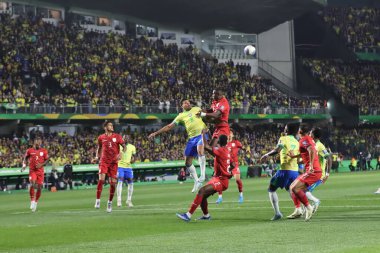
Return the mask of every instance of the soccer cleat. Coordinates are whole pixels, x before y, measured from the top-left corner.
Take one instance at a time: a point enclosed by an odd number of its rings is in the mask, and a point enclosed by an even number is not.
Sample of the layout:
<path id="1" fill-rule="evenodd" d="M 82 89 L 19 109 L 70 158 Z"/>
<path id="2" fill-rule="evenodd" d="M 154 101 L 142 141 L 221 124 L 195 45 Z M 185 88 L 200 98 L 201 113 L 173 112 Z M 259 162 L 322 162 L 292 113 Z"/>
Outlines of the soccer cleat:
<path id="1" fill-rule="evenodd" d="M 221 197 L 220 195 L 216 201 L 216 204 L 221 204 L 223 201 L 222 195 Z"/>
<path id="2" fill-rule="evenodd" d="M 117 207 L 122 207 L 122 200 L 118 198 L 117 201 Z"/>
<path id="3" fill-rule="evenodd" d="M 96 199 L 95 206 L 93 206 L 97 209 L 101 208 L 100 207 L 100 199 Z"/>
<path id="4" fill-rule="evenodd" d="M 296 207 L 295 211 L 290 215 L 286 217 L 289 219 L 296 219 L 301 217 L 303 213 L 298 209 Z"/>
<path id="5" fill-rule="evenodd" d="M 188 222 L 192 219 L 188 217 L 186 213 L 180 214 L 181 213 L 177 213 L 176 215 L 178 218 L 183 220 L 184 221 Z"/>
<path id="6" fill-rule="evenodd" d="M 32 211 L 35 201 L 34 200 L 33 201 L 32 200 L 30 204 L 30 208 Z"/>
<path id="7" fill-rule="evenodd" d="M 315 211 L 317 211 L 320 204 L 321 203 L 319 199 L 318 201 L 315 202 L 313 206 L 313 214 L 317 212 Z"/>
<path id="8" fill-rule="evenodd" d="M 108 201 L 107 204 L 107 212 L 110 213 L 112 212 L 112 201 Z"/>
<path id="9" fill-rule="evenodd" d="M 279 214 L 275 214 L 271 219 L 271 221 L 274 221 L 282 219 L 283 216 L 280 212 Z"/>
<path id="10" fill-rule="evenodd" d="M 33 206 L 31 210 L 33 211 L 31 212 L 36 212 L 37 208 L 37 202 L 34 202 Z"/>
<path id="11" fill-rule="evenodd" d="M 126 201 L 127 206 L 129 207 L 133 207 L 133 205 L 131 201 L 129 200 L 130 201 Z"/>
<path id="12" fill-rule="evenodd" d="M 241 204 L 242 204 L 244 200 L 243 196 L 239 196 L 239 198 L 238 203 Z"/>
<path id="13" fill-rule="evenodd" d="M 195 220 L 211 220 L 211 216 L 210 215 L 208 216 L 203 215 L 197 219 Z"/>
<path id="14" fill-rule="evenodd" d="M 380 194 L 380 188 L 375 192 L 373 193 L 375 194 Z"/>
<path id="15" fill-rule="evenodd" d="M 311 218 L 313 214 L 313 209 L 311 206 L 310 208 L 306 208 L 305 221 L 309 221 Z"/>

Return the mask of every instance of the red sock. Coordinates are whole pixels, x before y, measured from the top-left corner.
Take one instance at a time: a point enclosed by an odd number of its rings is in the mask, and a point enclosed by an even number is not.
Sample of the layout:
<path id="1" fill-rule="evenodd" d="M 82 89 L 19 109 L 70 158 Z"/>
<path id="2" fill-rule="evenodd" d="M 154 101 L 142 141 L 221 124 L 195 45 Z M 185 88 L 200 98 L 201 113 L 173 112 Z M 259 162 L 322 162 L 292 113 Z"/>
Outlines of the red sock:
<path id="1" fill-rule="evenodd" d="M 115 183 L 111 183 L 110 186 L 110 190 L 109 201 L 111 202 L 113 199 L 115 191 L 116 188 Z"/>
<path id="2" fill-rule="evenodd" d="M 201 208 L 204 215 L 207 215 L 208 213 L 208 202 L 206 198 L 204 198 L 201 203 Z"/>
<path id="3" fill-rule="evenodd" d="M 222 191 L 219 191 L 218 194 L 221 195 L 222 195 Z"/>
<path id="4" fill-rule="evenodd" d="M 291 195 L 293 201 L 296 208 L 300 208 L 300 204 L 301 204 L 299 199 L 298 198 L 295 194 L 296 193 L 292 192 Z"/>
<path id="5" fill-rule="evenodd" d="M 97 189 L 96 198 L 99 199 L 100 199 L 103 187 L 104 181 L 105 180 L 99 180 L 98 182 Z"/>
<path id="6" fill-rule="evenodd" d="M 194 213 L 198 206 L 202 203 L 203 197 L 203 195 L 198 195 L 198 193 L 194 200 L 190 208 L 189 213 L 192 214 Z"/>
<path id="7" fill-rule="evenodd" d="M 32 186 L 30 186 L 29 192 L 31 201 L 34 201 L 35 199 L 35 194 L 34 187 Z"/>
<path id="8" fill-rule="evenodd" d="M 243 186 L 242 181 L 243 180 L 239 179 L 237 181 L 236 179 L 236 184 L 237 182 L 239 192 L 243 192 Z"/>
<path id="9" fill-rule="evenodd" d="M 42 191 L 42 187 L 39 187 L 37 190 L 36 194 L 36 198 L 35 200 L 37 203 L 41 195 Z"/>
<path id="10" fill-rule="evenodd" d="M 299 190 L 299 191 L 295 193 L 300 201 L 301 201 L 304 206 L 307 207 L 309 204 L 309 202 L 304 191 L 303 190 Z"/>

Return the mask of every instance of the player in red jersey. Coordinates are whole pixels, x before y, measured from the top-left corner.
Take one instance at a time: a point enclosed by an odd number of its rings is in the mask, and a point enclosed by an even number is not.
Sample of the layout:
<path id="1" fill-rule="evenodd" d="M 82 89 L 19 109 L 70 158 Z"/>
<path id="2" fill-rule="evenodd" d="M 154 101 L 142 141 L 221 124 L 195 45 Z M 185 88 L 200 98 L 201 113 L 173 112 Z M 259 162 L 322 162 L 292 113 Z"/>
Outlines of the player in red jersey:
<path id="1" fill-rule="evenodd" d="M 308 199 L 305 193 L 308 187 L 312 185 L 321 179 L 322 173 L 321 167 L 319 161 L 318 155 L 316 150 L 314 141 L 308 134 L 310 131 L 310 127 L 304 124 L 300 126 L 299 133 L 301 137 L 299 141 L 299 148 L 300 154 L 295 156 L 291 154 L 289 154 L 292 158 L 301 157 L 305 166 L 305 173 L 301 175 L 291 184 L 290 189 L 292 198 L 296 208 L 292 214 L 287 217 L 291 219 L 300 217 L 302 214 L 300 207 L 301 202 L 306 208 L 305 221 L 309 221 L 312 216 L 313 212 L 313 207 L 309 203 Z"/>
<path id="2" fill-rule="evenodd" d="M 31 185 L 29 190 L 31 202 L 30 208 L 34 213 L 36 210 L 38 201 L 41 195 L 42 190 L 44 181 L 44 166 L 48 163 L 49 159 L 48 153 L 46 149 L 41 148 L 42 140 L 39 136 L 35 138 L 33 147 L 28 149 L 25 154 L 23 159 L 23 163 L 21 171 L 22 173 L 26 167 L 27 161 L 29 158 L 29 180 Z"/>
<path id="3" fill-rule="evenodd" d="M 95 208 L 100 209 L 100 199 L 103 187 L 105 180 L 107 174 L 110 180 L 110 192 L 108 201 L 107 206 L 107 212 L 112 212 L 112 202 L 116 187 L 117 181 L 117 176 L 118 162 L 120 159 L 120 144 L 123 148 L 123 153 L 127 150 L 123 139 L 121 135 L 114 133 L 113 123 L 107 120 L 103 125 L 105 133 L 98 137 L 98 145 L 96 155 L 94 161 L 98 161 L 100 156 L 99 169 L 99 179 L 97 189 L 96 197 Z"/>
<path id="4" fill-rule="evenodd" d="M 227 148 L 229 149 L 231 156 L 231 160 L 234 162 L 235 166 L 233 170 L 232 169 L 232 174 L 234 177 L 236 181 L 238 187 L 239 195 L 239 201 L 238 201 L 240 204 L 243 203 L 243 186 L 242 181 L 240 175 L 240 173 L 238 157 L 239 150 L 242 149 L 242 145 L 240 141 L 239 141 L 235 139 L 234 141 L 234 135 L 233 131 L 230 131 L 229 139 L 227 144 Z M 222 203 L 223 199 L 222 196 L 222 192 L 218 192 L 219 196 L 216 202 L 218 204 Z"/>
<path id="5" fill-rule="evenodd" d="M 212 218 L 208 212 L 208 203 L 207 198 L 216 193 L 217 192 L 224 191 L 228 188 L 229 180 L 232 176 L 231 170 L 233 169 L 234 165 L 233 161 L 231 159 L 230 153 L 227 147 L 226 147 L 228 139 L 227 135 L 219 135 L 219 147 L 212 147 L 208 145 L 205 136 L 206 132 L 207 131 L 203 130 L 202 135 L 204 145 L 204 149 L 214 156 L 214 175 L 210 181 L 198 191 L 198 193 L 193 202 L 188 212 L 180 214 L 176 213 L 177 217 L 185 221 L 190 221 L 192 215 L 200 204 L 203 214 L 198 220 L 209 220 Z"/>
<path id="6" fill-rule="evenodd" d="M 230 136 L 230 128 L 228 123 L 229 117 L 230 107 L 228 101 L 224 96 L 221 90 L 217 89 L 213 91 L 213 100 L 211 106 L 212 112 L 200 112 L 197 114 L 203 118 L 210 118 L 214 120 L 215 125 L 215 129 L 212 137 L 211 146 L 214 147 L 217 145 L 218 137 L 222 135 Z"/>

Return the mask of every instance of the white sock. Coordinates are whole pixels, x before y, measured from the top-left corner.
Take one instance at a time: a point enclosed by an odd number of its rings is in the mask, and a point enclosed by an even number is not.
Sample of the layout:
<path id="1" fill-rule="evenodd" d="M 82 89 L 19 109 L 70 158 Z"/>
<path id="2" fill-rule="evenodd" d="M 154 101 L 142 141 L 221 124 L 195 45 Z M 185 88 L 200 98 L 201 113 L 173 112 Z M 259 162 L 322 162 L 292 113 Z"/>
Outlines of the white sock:
<path id="1" fill-rule="evenodd" d="M 188 212 L 186 213 L 189 218 L 191 218 L 192 214 Z"/>
<path id="2" fill-rule="evenodd" d="M 117 187 L 117 198 L 120 199 L 121 199 L 122 195 L 122 190 L 123 182 L 118 182 Z"/>
<path id="3" fill-rule="evenodd" d="M 306 195 L 308 199 L 314 201 L 312 202 L 317 202 L 320 200 L 318 199 L 312 195 L 312 193 L 308 191 L 307 193 L 306 191 Z"/>
<path id="4" fill-rule="evenodd" d="M 195 183 L 198 181 L 198 176 L 195 168 L 194 165 L 192 165 L 188 167 L 187 168 L 190 174 L 193 178 Z"/>
<path id="5" fill-rule="evenodd" d="M 199 156 L 198 159 L 200 167 L 200 176 L 199 181 L 202 182 L 205 180 L 205 175 L 206 163 L 206 159 L 205 155 L 201 155 L 203 156 Z"/>
<path id="6" fill-rule="evenodd" d="M 128 184 L 128 201 L 131 201 L 134 187 L 133 188 L 133 183 L 129 183 L 131 184 Z"/>
<path id="7" fill-rule="evenodd" d="M 239 195 L 241 198 L 243 196 L 243 192 L 240 192 Z"/>
<path id="8" fill-rule="evenodd" d="M 219 198 L 222 198 L 222 194 L 219 194 Z"/>
<path id="9" fill-rule="evenodd" d="M 276 192 L 269 192 L 269 198 L 273 208 L 276 214 L 280 214 L 279 203 L 279 201 L 278 196 Z"/>
<path id="10" fill-rule="evenodd" d="M 209 213 L 207 214 L 202 215 L 207 218 L 211 216 L 210 215 Z"/>

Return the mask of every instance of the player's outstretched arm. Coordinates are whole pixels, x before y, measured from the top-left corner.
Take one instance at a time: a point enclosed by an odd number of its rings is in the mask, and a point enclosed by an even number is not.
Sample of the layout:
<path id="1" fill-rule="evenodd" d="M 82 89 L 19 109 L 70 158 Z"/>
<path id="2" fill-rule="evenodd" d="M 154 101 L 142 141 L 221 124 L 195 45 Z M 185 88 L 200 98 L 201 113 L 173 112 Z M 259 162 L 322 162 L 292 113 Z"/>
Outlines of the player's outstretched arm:
<path id="1" fill-rule="evenodd" d="M 215 154 L 213 152 L 212 148 L 208 143 L 205 136 L 208 131 L 208 129 L 203 129 L 202 132 L 202 138 L 204 146 L 204 149 L 212 155 L 215 156 Z"/>
<path id="2" fill-rule="evenodd" d="M 269 152 L 265 154 L 260 158 L 260 162 L 262 162 L 266 160 L 269 156 L 273 156 L 277 154 L 281 151 L 282 147 L 278 146 Z"/>
<path id="3" fill-rule="evenodd" d="M 162 133 L 167 132 L 171 130 L 175 127 L 175 124 L 173 123 L 171 123 L 167 125 L 155 132 L 150 134 L 148 137 L 148 139 L 152 140 L 154 137 Z"/>

